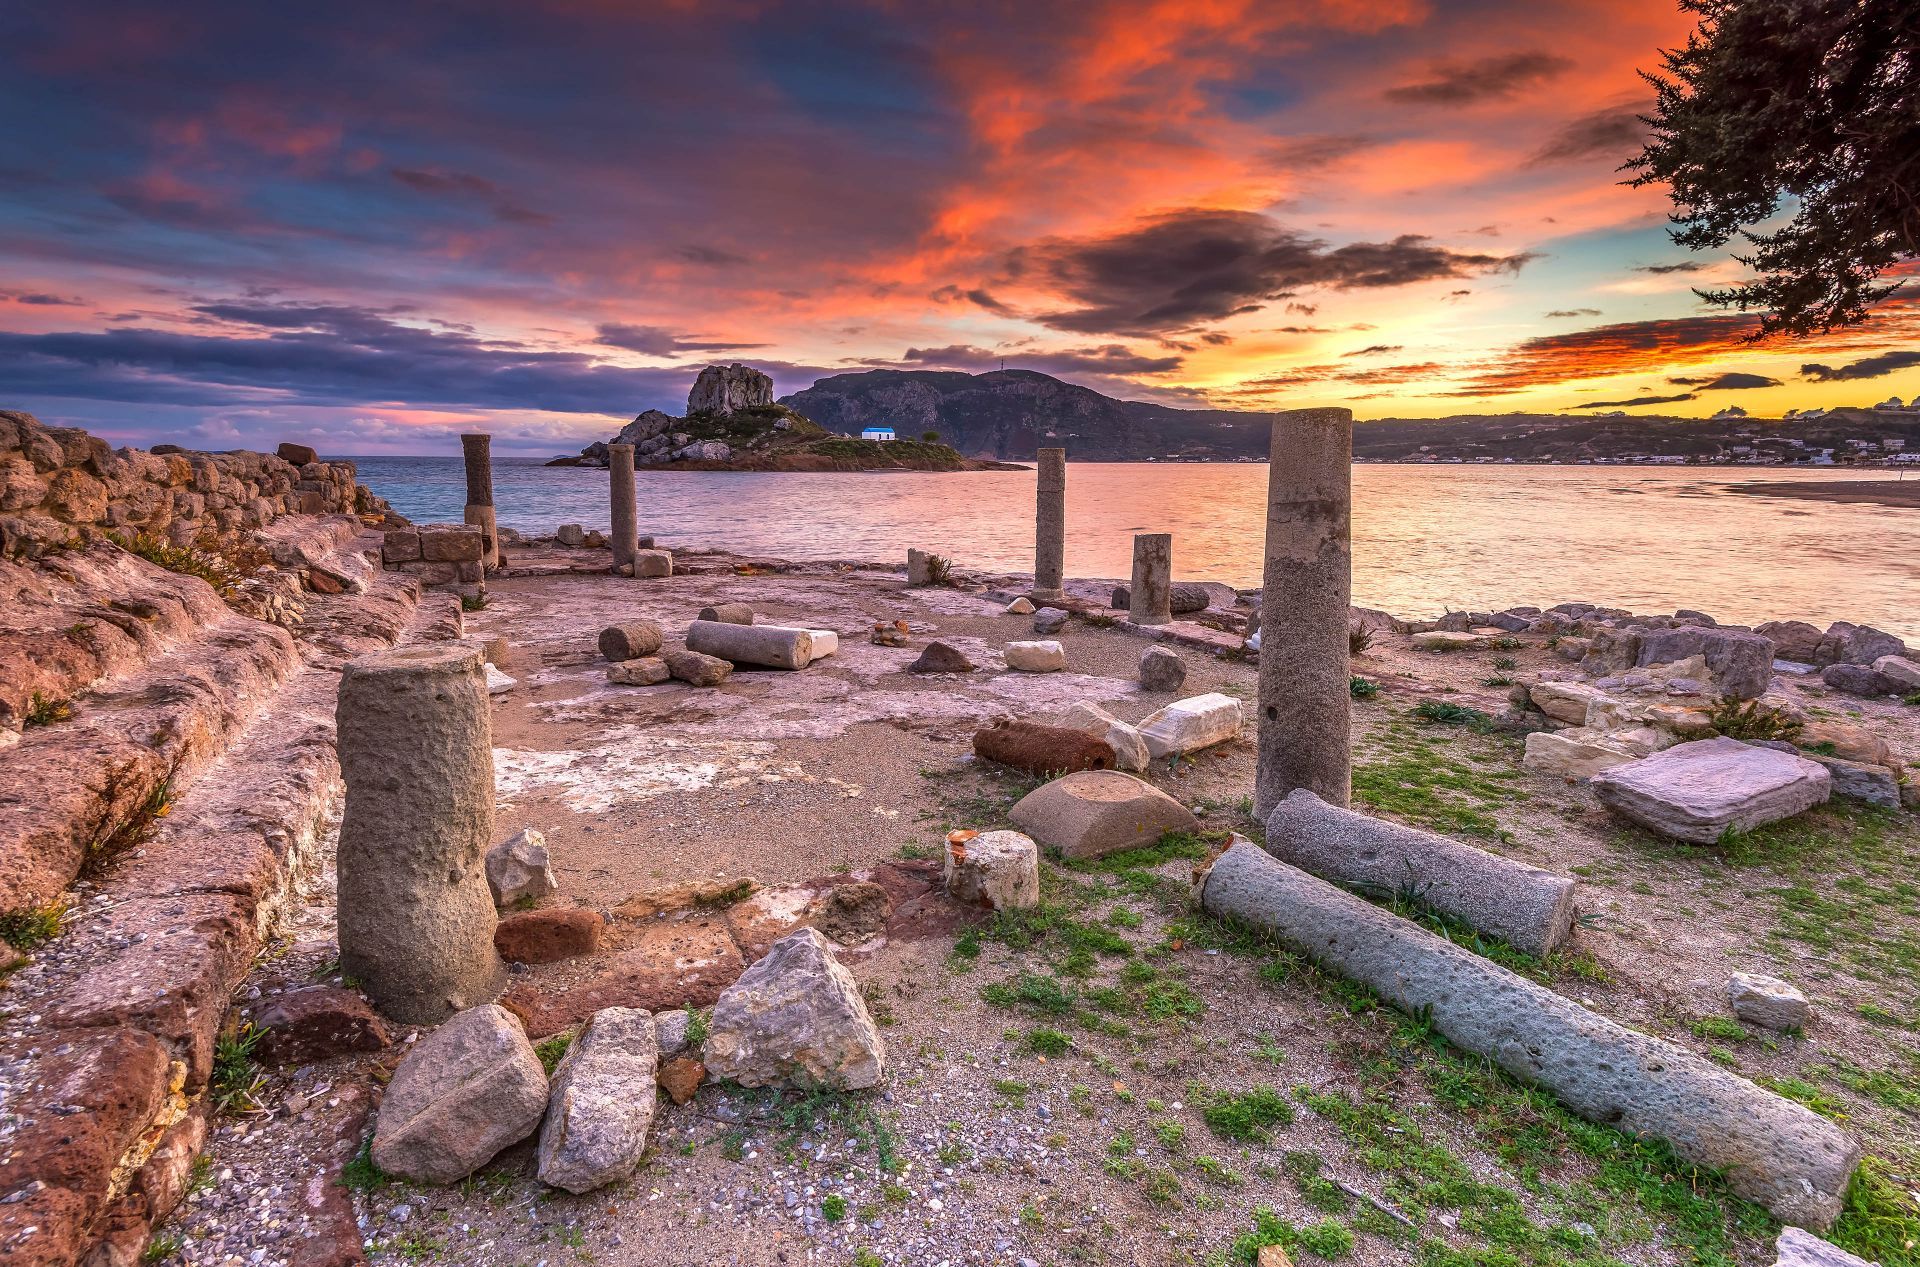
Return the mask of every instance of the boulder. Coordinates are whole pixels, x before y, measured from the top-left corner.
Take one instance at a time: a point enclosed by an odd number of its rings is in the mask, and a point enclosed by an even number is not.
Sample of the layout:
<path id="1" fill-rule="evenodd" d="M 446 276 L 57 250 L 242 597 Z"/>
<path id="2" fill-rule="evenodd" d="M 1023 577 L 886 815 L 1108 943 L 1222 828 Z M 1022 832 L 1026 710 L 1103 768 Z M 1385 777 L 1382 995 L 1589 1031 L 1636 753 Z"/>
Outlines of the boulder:
<path id="1" fill-rule="evenodd" d="M 698 619 L 704 621 L 748 625 L 753 625 L 755 618 L 754 613 L 749 604 L 737 602 L 724 602 L 703 607 L 698 614 Z"/>
<path id="2" fill-rule="evenodd" d="M 1025 796 L 1009 810 L 1009 820 L 1024 833 L 1068 858 L 1095 857 L 1152 844 L 1168 832 L 1197 832 L 1200 824 L 1193 814 L 1167 794 L 1131 775 L 1111 770 L 1088 770 L 1057 778 Z"/>
<path id="3" fill-rule="evenodd" d="M 1152 757 L 1159 758 L 1177 754 L 1183 755 L 1238 737 L 1243 720 L 1241 704 L 1236 698 L 1219 693 L 1210 693 L 1176 701 L 1158 710 L 1143 720 L 1138 727 Z"/>
<path id="4" fill-rule="evenodd" d="M 487 692 L 491 696 L 502 695 L 512 690 L 519 683 L 516 679 L 504 673 L 489 662 L 482 665 Z"/>
<path id="5" fill-rule="evenodd" d="M 587 907 L 538 909 L 509 915 L 495 929 L 494 946 L 504 960 L 521 963 L 549 963 L 593 953 L 598 947 L 604 921 L 599 913 Z"/>
<path id="6" fill-rule="evenodd" d="M 661 625 L 649 619 L 637 619 L 604 628 L 598 636 L 598 648 L 603 658 L 610 662 L 619 663 L 656 654 L 663 644 L 664 637 Z"/>
<path id="7" fill-rule="evenodd" d="M 1577 780 L 1587 779 L 1604 770 L 1636 760 L 1640 755 L 1609 738 L 1607 733 L 1582 726 L 1558 732 L 1538 731 L 1526 735 L 1522 767 L 1537 773 Z"/>
<path id="8" fill-rule="evenodd" d="M 1582 682 L 1540 681 L 1529 685 L 1527 689 L 1529 700 L 1534 707 L 1549 717 L 1576 727 L 1586 725 L 1589 706 L 1595 699 L 1607 699 L 1606 693 Z"/>
<path id="9" fill-rule="evenodd" d="M 316 450 L 309 446 L 291 442 L 281 442 L 276 449 L 276 456 L 296 466 L 302 466 L 319 461 Z"/>
<path id="10" fill-rule="evenodd" d="M 791 670 L 805 669 L 812 659 L 814 638 L 811 630 L 773 625 L 749 625 L 697 620 L 690 624 L 684 641 L 688 650 L 744 665 Z"/>
<path id="11" fill-rule="evenodd" d="M 486 1004 L 460 1012 L 418 1041 L 396 1068 L 380 1107 L 371 1148 L 372 1161 L 383 1171 L 422 1183 L 452 1183 L 478 1170 L 502 1150 L 530 1136 L 546 1111 L 548 1082 L 541 1064 L 517 1017 L 497 1004 Z"/>
<path id="12" fill-rule="evenodd" d="M 550 858 L 542 833 L 527 827 L 489 850 L 485 863 L 488 882 L 496 905 L 502 908 L 543 897 L 555 891 L 557 884 L 550 865 Z"/>
<path id="13" fill-rule="evenodd" d="M 608 666 L 607 681 L 612 684 L 631 686 L 647 686 L 665 682 L 672 676 L 665 660 L 658 655 L 650 655 Z"/>
<path id="14" fill-rule="evenodd" d="M 1487 641 L 1485 636 L 1463 631 L 1434 630 L 1413 634 L 1410 640 L 1412 647 L 1417 650 L 1433 652 L 1450 652 L 1476 647 Z"/>
<path id="15" fill-rule="evenodd" d="M 1816 762 L 1723 737 L 1686 742 L 1658 754 L 1600 772 L 1591 781 L 1599 800 L 1614 812 L 1657 833 L 1690 843 L 1713 844 L 1730 830 L 1745 831 L 1798 814 L 1829 799 L 1831 776 Z"/>
<path id="16" fill-rule="evenodd" d="M 1731 1010 L 1739 1020 L 1778 1032 L 1788 1032 L 1802 1029 L 1809 1019 L 1810 1009 L 1805 995 L 1785 980 L 1763 974 L 1734 973 L 1729 980 L 1728 997 Z"/>
<path id="17" fill-rule="evenodd" d="M 1920 690 L 1920 663 L 1901 655 L 1886 655 L 1874 660 L 1872 670 L 1893 685 L 1894 692 L 1908 692 Z"/>
<path id="18" fill-rule="evenodd" d="M 636 550 L 632 565 L 632 575 L 637 578 L 664 578 L 674 575 L 673 558 L 671 552 L 665 549 L 650 548 Z"/>
<path id="19" fill-rule="evenodd" d="M 1144 773 L 1152 756 L 1145 739 L 1136 728 L 1120 720 L 1093 703 L 1082 701 L 1071 706 L 1058 718 L 1057 725 L 1096 736 L 1109 744 L 1114 754 L 1114 768 Z"/>
<path id="20" fill-rule="evenodd" d="M 1906 647 L 1902 639 L 1869 626 L 1859 626 L 1846 622 L 1836 622 L 1824 633 L 1812 662 L 1824 666 L 1837 663 L 1870 665 L 1883 656 L 1906 656 Z"/>
<path id="21" fill-rule="evenodd" d="M 1061 670 L 1067 667 L 1064 649 L 1058 641 L 1045 640 L 1041 641 L 1021 641 L 1009 642 L 1004 649 L 1004 659 L 1008 669 L 1037 673 Z"/>
<path id="22" fill-rule="evenodd" d="M 1823 685 L 1843 693 L 1863 697 L 1875 697 L 1894 693 L 1894 683 L 1871 666 L 1848 663 L 1836 663 L 1826 667 L 1821 674 Z"/>
<path id="23" fill-rule="evenodd" d="M 735 363 L 727 366 L 710 365 L 701 370 L 689 394 L 687 406 L 688 414 L 706 414 L 726 416 L 751 408 L 773 405 L 773 381 L 769 376 L 748 366 Z"/>
<path id="24" fill-rule="evenodd" d="M 1701 656 L 1714 688 L 1725 697 L 1736 699 L 1755 699 L 1765 693 L 1771 683 L 1774 645 L 1769 639 L 1753 633 L 1725 629 L 1686 626 L 1667 629 L 1648 629 L 1640 635 L 1636 665 L 1643 668 Z"/>
<path id="25" fill-rule="evenodd" d="M 1032 615 L 1036 609 L 1034 603 L 1024 595 L 1016 598 L 1004 608 L 1005 614 L 1022 615 Z"/>
<path id="26" fill-rule="evenodd" d="M 1143 651 L 1139 664 L 1138 677 L 1143 690 L 1154 693 L 1170 693 L 1178 691 L 1184 684 L 1187 672 L 1184 662 L 1176 653 L 1164 647 L 1154 646 Z"/>
<path id="27" fill-rule="evenodd" d="M 928 644 L 919 657 L 907 666 L 906 671 L 918 674 L 949 673 L 967 673 L 975 671 L 976 666 L 962 651 L 944 642 L 935 641 Z"/>
<path id="28" fill-rule="evenodd" d="M 578 524 L 563 524 L 556 529 L 555 536 L 556 542 L 562 546 L 575 549 L 584 547 L 586 542 L 586 534 L 582 526 Z"/>
<path id="29" fill-rule="evenodd" d="M 1887 765 L 1853 761 L 1819 753 L 1806 752 L 1801 754 L 1815 761 L 1827 769 L 1832 780 L 1832 795 L 1890 809 L 1898 809 L 1902 806 L 1901 785 L 1895 771 Z"/>
<path id="30" fill-rule="evenodd" d="M 553 1075 L 546 1117 L 539 1139 L 537 1173 L 540 1181 L 579 1195 L 626 1178 L 638 1169 L 655 1112 L 657 1056 L 653 1020 L 647 1011 L 615 1007 L 597 1012 L 560 1062 Z"/>
<path id="31" fill-rule="evenodd" d="M 261 1035 L 256 1052 L 264 1062 L 280 1065 L 306 1065 L 347 1053 L 377 1051 L 390 1044 L 389 1031 L 362 994 L 354 990 L 325 986 L 314 986 L 290 991 L 264 1001 L 253 1014 L 253 1025 Z"/>
<path id="32" fill-rule="evenodd" d="M 838 962 L 825 938 L 813 928 L 802 928 L 776 942 L 721 995 L 712 1011 L 703 1062 L 710 1074 L 751 1087 L 769 1086 L 806 1090 L 855 1090 L 876 1087 L 884 1075 L 885 1047 L 852 975 Z"/>
<path id="33" fill-rule="evenodd" d="M 973 750 L 979 758 L 1033 774 L 1050 775 L 1075 771 L 1113 769 L 1116 760 L 1114 748 L 1103 739 L 1081 730 L 1017 720 L 1004 720 L 977 730 L 973 737 Z"/>
<path id="34" fill-rule="evenodd" d="M 1772 640 L 1777 657 L 1805 664 L 1817 663 L 1823 632 L 1816 627 L 1803 621 L 1768 621 L 1755 626 L 1754 633 Z"/>
<path id="35" fill-rule="evenodd" d="M 1035 840 L 1019 832 L 1002 830 L 984 833 L 954 832 L 949 836 L 943 872 L 947 892 L 955 901 L 996 910 L 1031 908 L 1039 903 L 1038 849 Z"/>
<path id="36" fill-rule="evenodd" d="M 731 674 L 734 666 L 730 661 L 694 651 L 670 649 L 663 653 L 662 657 L 672 677 L 694 686 L 705 687 L 717 686 Z"/>
<path id="37" fill-rule="evenodd" d="M 1049 607 L 1040 610 L 1033 615 L 1033 630 L 1037 635 L 1048 636 L 1056 634 L 1065 627 L 1069 619 L 1069 614 L 1065 609 Z"/>
<path id="38" fill-rule="evenodd" d="M 1851 761 L 1884 765 L 1893 764 L 1891 749 L 1886 740 L 1856 724 L 1841 720 L 1807 718 L 1794 740 L 1801 748 L 1821 748 L 1826 754 Z"/>

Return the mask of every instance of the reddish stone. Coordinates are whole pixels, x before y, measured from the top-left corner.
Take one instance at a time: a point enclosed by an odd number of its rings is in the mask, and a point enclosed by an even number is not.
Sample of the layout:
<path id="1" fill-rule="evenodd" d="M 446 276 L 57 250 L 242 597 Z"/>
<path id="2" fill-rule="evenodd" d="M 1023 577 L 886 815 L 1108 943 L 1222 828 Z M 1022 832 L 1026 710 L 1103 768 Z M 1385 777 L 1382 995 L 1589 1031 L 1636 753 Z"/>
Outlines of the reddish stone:
<path id="1" fill-rule="evenodd" d="M 191 1175 L 193 1161 L 204 1146 L 207 1125 L 204 1107 L 197 1107 L 167 1131 L 146 1163 L 135 1176 L 133 1190 L 144 1197 L 151 1220 L 157 1221 L 165 1218 L 185 1194 Z"/>
<path id="2" fill-rule="evenodd" d="M 69 1267 L 78 1260 L 87 1240 L 84 1230 L 91 1207 L 86 1198 L 65 1188 L 47 1187 L 35 1191 L 18 1200 L 0 1203 L 0 1251 L 9 1267 Z"/>
<path id="3" fill-rule="evenodd" d="M 317 454 L 313 447 L 292 442 L 282 442 L 277 446 L 276 455 L 282 459 L 296 466 L 303 466 L 317 461 Z"/>
<path id="4" fill-rule="evenodd" d="M 1013 719 L 978 730 L 973 737 L 973 751 L 982 759 L 1034 774 L 1056 774 L 1092 769 L 1113 769 L 1115 764 L 1114 750 L 1104 739 L 1076 730 Z"/>
<path id="5" fill-rule="evenodd" d="M 344 1167 L 360 1151 L 372 1107 L 372 1097 L 367 1088 L 356 1084 L 340 1091 L 343 1112 L 330 1123 L 330 1137 L 323 1154 L 321 1168 L 306 1176 L 297 1191 L 307 1228 L 293 1247 L 289 1259 L 290 1267 L 361 1267 L 365 1262 L 364 1247 L 350 1196 L 342 1180 Z"/>
<path id="6" fill-rule="evenodd" d="M 328 595 L 336 595 L 343 592 L 344 586 L 337 577 L 319 568 L 310 568 L 307 577 L 308 588 L 315 592 Z"/>
<path id="7" fill-rule="evenodd" d="M 350 1052 L 377 1051 L 391 1042 L 387 1028 L 364 997 L 356 991 L 318 985 L 293 991 L 268 1000 L 255 1014 L 254 1024 L 264 1032 L 258 1050 L 262 1059 L 274 1064 L 310 1064 Z"/>
<path id="8" fill-rule="evenodd" d="M 516 986 L 500 1002 L 521 1018 L 530 1038 L 540 1039 L 582 1022 L 604 1007 L 635 1007 L 652 1011 L 711 1005 L 744 971 L 745 961 L 723 923 L 711 919 L 652 923 L 644 927 L 608 971 L 577 988 L 548 991 L 529 985 Z"/>
<path id="9" fill-rule="evenodd" d="M 668 1094 L 674 1104 L 682 1105 L 693 1097 L 706 1077 L 705 1065 L 688 1057 L 678 1057 L 667 1062 L 661 1067 L 657 1076 L 658 1083 Z"/>
<path id="10" fill-rule="evenodd" d="M 604 921 L 597 911 L 582 907 L 537 910 L 514 914 L 500 921 L 494 935 L 495 948 L 504 960 L 523 963 L 548 963 L 591 953 L 597 949 Z"/>

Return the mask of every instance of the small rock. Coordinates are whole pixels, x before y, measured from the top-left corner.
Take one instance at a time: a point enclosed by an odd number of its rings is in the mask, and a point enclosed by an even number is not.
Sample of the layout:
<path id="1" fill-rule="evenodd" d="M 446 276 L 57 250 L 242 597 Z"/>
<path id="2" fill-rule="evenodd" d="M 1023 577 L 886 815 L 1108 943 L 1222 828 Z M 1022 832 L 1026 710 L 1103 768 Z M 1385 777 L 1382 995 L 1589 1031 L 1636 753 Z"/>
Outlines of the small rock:
<path id="1" fill-rule="evenodd" d="M 607 681 L 612 684 L 634 686 L 649 686 L 666 681 L 672 676 L 666 662 L 661 656 L 645 656 L 610 665 L 607 674 Z"/>
<path id="2" fill-rule="evenodd" d="M 1024 615 L 1032 614 L 1035 610 L 1035 606 L 1031 600 L 1024 596 L 1019 596 L 1007 605 L 1004 610 L 1005 614 Z"/>
<path id="3" fill-rule="evenodd" d="M 499 923 L 494 934 L 495 949 L 505 960 L 522 963 L 548 963 L 592 953 L 597 949 L 604 921 L 598 912 L 586 907 L 573 907 L 530 911 L 511 915 Z"/>
<path id="4" fill-rule="evenodd" d="M 1773 1031 L 1786 1032 L 1803 1028 L 1809 1017 L 1809 1004 L 1803 993 L 1786 981 L 1762 974 L 1734 973 L 1729 982 L 1728 995 L 1731 1008 L 1738 1019 Z"/>
<path id="5" fill-rule="evenodd" d="M 1444 652 L 1455 651 L 1477 646 L 1486 641 L 1485 636 L 1462 631 L 1434 630 L 1413 634 L 1409 642 L 1415 650 Z"/>
<path id="6" fill-rule="evenodd" d="M 491 663 L 485 663 L 484 668 L 487 691 L 489 695 L 501 695 L 510 691 L 519 683 L 516 679 L 502 672 Z"/>
<path id="7" fill-rule="evenodd" d="M 557 887 L 542 833 L 528 827 L 489 850 L 486 859 L 487 878 L 497 907 L 505 907 L 540 898 L 554 892 Z"/>
<path id="8" fill-rule="evenodd" d="M 1867 1261 L 1837 1246 L 1798 1227 L 1789 1225 L 1783 1228 L 1776 1241 L 1776 1267 L 1875 1267 Z"/>
<path id="9" fill-rule="evenodd" d="M 633 575 L 637 578 L 659 578 L 672 577 L 674 570 L 673 555 L 665 549 L 641 549 L 636 551 L 633 563 Z"/>
<path id="10" fill-rule="evenodd" d="M 1904 656 L 1886 655 L 1875 660 L 1872 666 L 1873 671 L 1892 683 L 1896 691 L 1911 691 L 1920 690 L 1920 664 Z"/>
<path id="11" fill-rule="evenodd" d="M 1894 693 L 1893 682 L 1870 666 L 1847 663 L 1835 663 L 1822 670 L 1821 679 L 1825 686 L 1843 693 L 1863 697 L 1874 697 Z"/>
<path id="12" fill-rule="evenodd" d="M 1034 614 L 1033 629 L 1036 634 L 1047 636 L 1056 634 L 1065 627 L 1069 619 L 1069 614 L 1065 609 L 1049 607 L 1040 610 Z"/>
<path id="13" fill-rule="evenodd" d="M 997 910 L 1029 908 L 1039 904 L 1038 848 L 1034 840 L 1019 832 L 1001 830 L 978 834 L 955 832 L 949 839 L 942 875 L 949 895 L 956 901 Z"/>
<path id="14" fill-rule="evenodd" d="M 962 651 L 944 642 L 935 641 L 928 644 L 919 657 L 906 667 L 908 672 L 919 674 L 946 673 L 967 673 L 975 671 L 976 666 Z"/>
<path id="15" fill-rule="evenodd" d="M 813 928 L 803 928 L 778 941 L 723 994 L 714 1006 L 704 1050 L 707 1070 L 719 1078 L 731 1078 L 746 1086 L 776 1086 L 800 1089 L 864 1089 L 878 1085 L 884 1073 L 885 1048 L 852 975 L 838 962 L 825 938 Z"/>
<path id="16" fill-rule="evenodd" d="M 656 1053 L 652 1020 L 647 1011 L 609 1007 L 596 1013 L 555 1070 L 538 1152 L 538 1177 L 544 1182 L 579 1195 L 631 1176 L 643 1156 L 655 1108 Z"/>
<path id="17" fill-rule="evenodd" d="M 1165 793 L 1135 777 L 1121 772 L 1088 770 L 1059 777 L 1030 793 L 1009 810 L 1009 819 L 1027 835 L 1070 858 L 1094 857 L 1151 844 L 1168 831 L 1198 832 L 1199 822 L 1190 811 Z"/>
<path id="18" fill-rule="evenodd" d="M 394 1073 L 378 1112 L 371 1159 L 384 1171 L 422 1183 L 451 1183 L 476 1171 L 505 1148 L 531 1135 L 546 1111 L 548 1085 L 545 1073 L 517 1018 L 501 1006 L 488 1004 L 462 1011 L 414 1044 Z"/>
<path id="19" fill-rule="evenodd" d="M 656 1045 L 662 1058 L 667 1059 L 681 1054 L 688 1046 L 687 1040 L 692 1018 L 690 1013 L 683 1008 L 654 1013 Z"/>
<path id="20" fill-rule="evenodd" d="M 1114 768 L 1136 772 L 1145 772 L 1152 756 L 1146 741 L 1137 728 L 1121 721 L 1091 702 L 1081 701 L 1069 707 L 1058 719 L 1058 725 L 1095 736 L 1103 740 L 1112 748 L 1114 755 Z"/>
<path id="21" fill-rule="evenodd" d="M 683 1105 L 693 1098 L 706 1076 L 706 1067 L 698 1061 L 687 1057 L 677 1057 L 666 1062 L 659 1071 L 658 1085 L 666 1091 L 674 1105 Z"/>
<path id="22" fill-rule="evenodd" d="M 1046 640 L 1042 641 L 1018 641 L 1007 643 L 1004 652 L 1005 663 L 1009 669 L 1037 673 L 1056 671 L 1066 669 L 1067 665 L 1064 649 L 1058 641 Z"/>
<path id="23" fill-rule="evenodd" d="M 1139 662 L 1139 680 L 1143 690 L 1155 693 L 1171 693 L 1180 690 L 1186 679 L 1187 671 L 1184 662 L 1176 653 L 1164 647 L 1154 646 L 1144 651 Z"/>
<path id="24" fill-rule="evenodd" d="M 326 986 L 302 988 L 274 997 L 256 1012 L 253 1025 L 263 1033 L 257 1051 L 264 1062 L 283 1065 L 305 1065 L 346 1053 L 376 1051 L 388 1046 L 391 1040 L 387 1028 L 363 996 L 356 991 Z"/>
<path id="25" fill-rule="evenodd" d="M 885 888 L 870 881 L 857 881 L 834 887 L 816 903 L 811 924 L 834 941 L 844 945 L 858 945 L 871 940 L 885 930 L 886 921 L 892 907 L 892 899 Z"/>
<path id="26" fill-rule="evenodd" d="M 683 650 L 668 650 L 662 656 L 672 677 L 697 687 L 711 687 L 719 685 L 731 674 L 734 666 L 730 661 L 698 652 Z"/>
<path id="27" fill-rule="evenodd" d="M 1237 737 L 1243 721 L 1241 704 L 1237 699 L 1220 693 L 1210 693 L 1177 701 L 1162 708 L 1143 720 L 1137 727 L 1154 758 L 1190 753 Z"/>
<path id="28" fill-rule="evenodd" d="M 556 529 L 555 538 L 558 544 L 570 548 L 583 548 L 586 543 L 586 533 L 580 524 L 563 524 Z"/>

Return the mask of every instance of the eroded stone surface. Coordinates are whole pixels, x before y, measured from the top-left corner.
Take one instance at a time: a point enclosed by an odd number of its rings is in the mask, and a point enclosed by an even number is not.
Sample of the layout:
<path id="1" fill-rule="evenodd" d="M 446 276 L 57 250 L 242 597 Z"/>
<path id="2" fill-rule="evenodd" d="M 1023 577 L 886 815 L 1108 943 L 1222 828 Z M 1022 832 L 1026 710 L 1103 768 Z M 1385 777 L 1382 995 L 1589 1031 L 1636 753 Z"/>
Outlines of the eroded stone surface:
<path id="1" fill-rule="evenodd" d="M 824 937 L 812 928 L 803 928 L 774 944 L 715 1004 L 704 1049 L 704 1065 L 716 1077 L 733 1079 L 746 1086 L 854 1090 L 877 1086 L 885 1071 L 885 1047 L 852 975 L 838 962 Z"/>
<path id="2" fill-rule="evenodd" d="M 501 1006 L 488 1004 L 462 1011 L 418 1041 L 396 1070 L 379 1109 L 371 1158 L 384 1171 L 425 1183 L 450 1183 L 473 1173 L 505 1148 L 531 1135 L 547 1108 L 548 1078 L 517 1017 Z"/>
<path id="3" fill-rule="evenodd" d="M 652 1017 L 644 1010 L 609 1007 L 596 1013 L 556 1068 L 551 1083 L 547 1113 L 539 1138 L 537 1172 L 541 1181 L 577 1194 L 591 1191 L 632 1175 L 644 1153 L 655 1110 L 655 1081 L 658 1058 Z"/>
<path id="4" fill-rule="evenodd" d="M 1753 973 L 1734 973 L 1728 982 L 1728 998 L 1731 1009 L 1739 1020 L 1780 1032 L 1796 1031 L 1804 1027 L 1809 1019 L 1810 1007 L 1804 994 L 1788 982 L 1768 975 Z"/>
<path id="5" fill-rule="evenodd" d="M 1617 813 L 1660 834 L 1692 843 L 1712 844 L 1730 830 L 1748 830 L 1795 815 L 1828 799 L 1832 780 L 1824 767 L 1803 758 L 1722 737 L 1689 742 L 1637 761 L 1600 772 L 1591 782 L 1601 802 Z"/>
<path id="6" fill-rule="evenodd" d="M 1167 794 L 1135 777 L 1115 770 L 1087 770 L 1057 778 L 1028 794 L 1009 811 L 1009 818 L 1021 831 L 1068 858 L 1094 857 L 1151 844 L 1168 831 L 1198 831 L 1199 825 L 1193 814 Z"/>

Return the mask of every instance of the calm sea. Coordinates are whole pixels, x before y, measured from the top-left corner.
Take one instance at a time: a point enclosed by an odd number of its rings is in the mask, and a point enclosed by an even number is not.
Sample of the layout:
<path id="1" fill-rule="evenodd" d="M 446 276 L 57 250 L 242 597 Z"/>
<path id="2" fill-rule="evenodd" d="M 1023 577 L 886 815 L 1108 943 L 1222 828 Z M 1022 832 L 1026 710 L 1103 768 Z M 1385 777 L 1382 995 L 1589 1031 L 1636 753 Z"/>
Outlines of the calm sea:
<path id="1" fill-rule="evenodd" d="M 1653 613 L 1691 606 L 1736 624 L 1788 618 L 1866 622 L 1920 642 L 1920 511 L 1737 494 L 1727 489 L 1745 481 L 1849 479 L 1845 472 L 1582 467 L 1366 465 L 1354 468 L 1355 602 L 1403 615 L 1580 600 Z M 667 546 L 715 546 L 782 557 L 903 561 L 908 546 L 932 549 L 965 566 L 1029 571 L 1033 544 L 1034 472 L 855 474 L 668 472 L 637 472 L 640 528 Z M 1172 532 L 1176 577 L 1259 584 L 1267 470 L 1265 464 L 1075 464 L 1068 467 L 1067 573 L 1079 577 L 1126 577 L 1133 533 Z M 565 522 L 608 528 L 607 472 L 542 466 L 536 459 L 495 459 L 497 520 L 522 531 L 548 531 Z M 465 494 L 459 458 L 360 458 L 360 478 L 415 521 L 459 521 Z"/>

